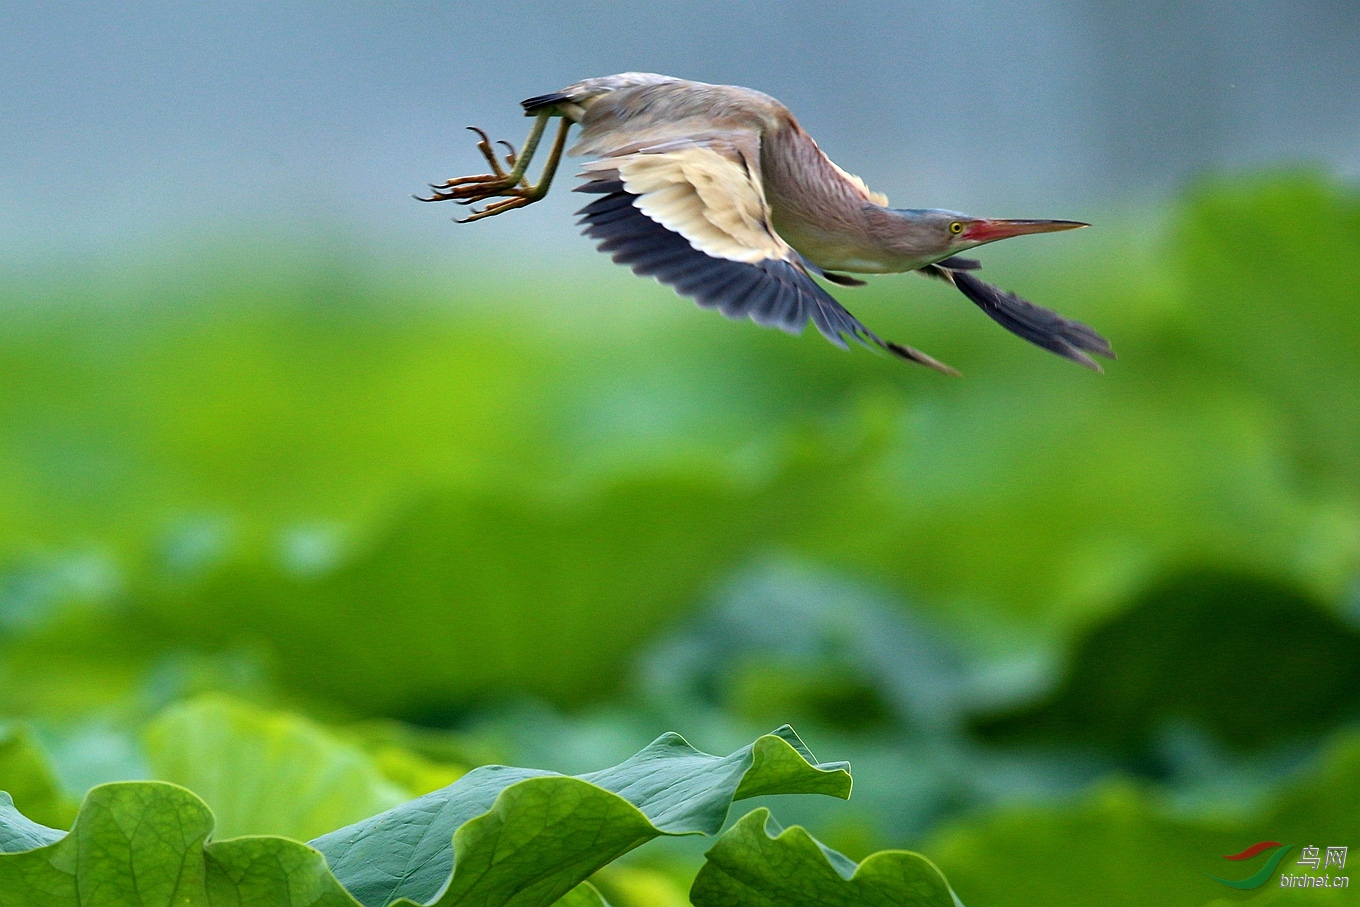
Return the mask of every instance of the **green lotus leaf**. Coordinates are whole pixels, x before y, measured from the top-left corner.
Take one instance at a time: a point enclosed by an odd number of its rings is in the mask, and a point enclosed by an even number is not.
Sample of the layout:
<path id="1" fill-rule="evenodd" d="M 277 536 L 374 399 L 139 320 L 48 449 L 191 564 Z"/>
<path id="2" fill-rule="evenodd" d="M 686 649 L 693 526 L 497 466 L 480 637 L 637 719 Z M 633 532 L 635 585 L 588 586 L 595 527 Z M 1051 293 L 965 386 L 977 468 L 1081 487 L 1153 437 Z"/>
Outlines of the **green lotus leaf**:
<path id="1" fill-rule="evenodd" d="M 47 907 L 143 904 L 349 907 L 413 903 L 478 907 L 607 907 L 598 892 L 584 883 L 593 872 L 658 835 L 714 834 L 721 828 L 732 800 L 763 794 L 816 793 L 848 797 L 851 781 L 844 763 L 819 764 L 787 726 L 726 757 L 703 754 L 674 734 L 666 734 L 619 766 L 578 777 L 500 766 L 481 767 L 446 788 L 316 840 L 316 848 L 283 837 L 257 836 L 211 841 L 215 820 L 206 803 L 184 788 L 161 780 L 100 785 L 89 793 L 68 835 L 33 822 L 17 812 L 7 794 L 0 801 L 0 907 Z M 158 736 L 180 728 L 192 737 L 194 712 L 188 710 L 158 725 Z M 255 753 L 267 765 L 267 750 Z M 287 799 L 283 786 L 273 795 Z"/>
<path id="2" fill-rule="evenodd" d="M 145 732 L 146 751 L 155 778 L 186 786 L 210 805 L 216 820 L 216 834 L 223 838 L 249 834 L 270 834 L 305 840 L 392 807 L 408 799 L 410 795 L 385 779 L 370 755 L 305 718 L 292 713 L 267 711 L 219 696 L 206 696 L 172 707 L 160 715 Z"/>
<path id="3" fill-rule="evenodd" d="M 130 782 L 99 786 L 91 791 L 70 834 L 41 826 L 17 813 L 7 795 L 0 793 L 0 878 L 0 907 L 49 907 L 146 904 L 215 907 L 358 907 L 353 898 L 340 886 L 317 851 L 298 842 L 275 836 L 252 836 L 210 842 L 214 818 L 204 803 L 186 789 L 162 782 Z M 558 907 L 609 907 L 590 883 L 581 883 L 561 898 Z"/>
<path id="4" fill-rule="evenodd" d="M 18 811 L 10 795 L 0 790 L 0 853 L 8 853 L 25 851 L 45 846 L 63 837 L 64 833 L 56 829 L 49 828 L 29 819 Z"/>
<path id="5" fill-rule="evenodd" d="M 102 785 L 90 790 L 69 834 L 52 841 L 48 833 L 38 832 L 51 842 L 23 852 L 0 854 L 0 907 L 126 907 L 130 905 L 172 905 L 186 907 L 355 907 L 355 903 L 329 872 L 321 854 L 299 842 L 277 837 L 247 837 L 209 843 L 214 816 L 199 798 L 177 785 L 146 780 Z M 0 801 L 0 837 L 12 826 Z"/>
<path id="6" fill-rule="evenodd" d="M 578 777 L 500 766 L 479 767 L 451 786 L 311 842 L 326 856 L 338 879 L 367 907 L 380 907 L 398 897 L 423 904 L 436 897 L 439 905 L 547 907 L 596 870 L 657 835 L 715 834 L 722 826 L 732 801 L 762 794 L 819 793 L 848 798 L 851 782 L 845 763 L 819 764 L 790 728 L 784 727 L 725 757 L 701 753 L 675 734 L 666 734 L 618 766 Z"/>
<path id="7" fill-rule="evenodd" d="M 927 858 L 913 852 L 893 850 L 876 852 L 858 864 L 821 844 L 799 826 L 782 829 L 763 807 L 750 812 L 727 831 L 707 853 L 706 862 L 695 879 L 689 896 L 695 907 L 955 907 L 958 903 L 943 875 Z"/>

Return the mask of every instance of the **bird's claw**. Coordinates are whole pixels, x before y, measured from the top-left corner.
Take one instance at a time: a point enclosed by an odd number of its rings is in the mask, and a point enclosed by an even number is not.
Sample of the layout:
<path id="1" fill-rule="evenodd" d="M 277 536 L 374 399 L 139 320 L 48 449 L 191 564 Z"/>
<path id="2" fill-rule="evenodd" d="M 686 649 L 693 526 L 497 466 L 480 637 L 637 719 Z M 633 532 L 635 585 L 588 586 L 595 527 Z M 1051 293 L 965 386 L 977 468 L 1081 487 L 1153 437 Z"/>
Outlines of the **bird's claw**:
<path id="1" fill-rule="evenodd" d="M 489 201 L 485 208 L 474 211 L 460 222 L 471 222 L 531 204 L 546 196 L 564 148 L 570 122 L 564 119 L 559 127 L 546 163 L 536 183 L 529 183 L 526 171 L 551 114 L 539 114 L 520 154 L 512 144 L 503 141 L 497 142 L 507 150 L 503 166 L 487 133 L 478 127 L 466 127 L 478 136 L 477 148 L 492 169 L 491 173 L 449 179 L 442 183 L 430 184 L 431 196 L 413 196 L 422 202 L 451 201 L 466 206 Z"/>
<path id="2" fill-rule="evenodd" d="M 447 201 L 451 200 L 464 205 L 472 204 L 496 197 L 531 199 L 536 193 L 536 189 L 523 180 L 518 183 L 509 182 L 506 178 L 488 174 L 451 179 L 441 184 L 429 184 L 433 194 L 427 197 L 415 196 L 422 201 Z"/>
<path id="3" fill-rule="evenodd" d="M 492 192 L 478 192 L 455 200 L 459 205 L 470 206 L 494 198 L 499 198 L 483 209 L 474 211 L 470 216 L 458 222 L 466 223 L 525 206 L 543 198 L 544 192 L 535 187 L 524 185 Z"/>
<path id="4" fill-rule="evenodd" d="M 466 128 L 479 136 L 479 141 L 476 146 L 490 165 L 496 177 L 506 179 L 506 173 L 502 168 L 486 132 L 478 127 L 470 126 Z M 511 167 L 515 166 L 511 163 Z"/>
<path id="5" fill-rule="evenodd" d="M 418 200 L 430 202 L 452 200 L 462 204 L 471 204 L 498 196 L 510 198 L 519 197 L 531 188 L 527 180 L 521 176 L 517 181 L 502 167 L 486 131 L 470 125 L 467 129 L 480 136 L 476 146 L 492 169 L 493 173 L 453 178 L 439 184 L 429 184 L 433 194 L 427 197 L 415 196 Z M 509 142 L 498 141 L 510 151 L 504 160 L 512 170 L 518 161 L 518 152 Z M 520 207 L 528 201 L 521 201 L 512 207 Z"/>
<path id="6" fill-rule="evenodd" d="M 499 214 L 506 211 L 526 206 L 537 199 L 526 194 L 508 197 L 493 203 L 481 210 L 475 211 L 467 217 L 457 220 L 458 223 L 468 223 Z M 470 201 L 463 204 L 471 204 Z"/>

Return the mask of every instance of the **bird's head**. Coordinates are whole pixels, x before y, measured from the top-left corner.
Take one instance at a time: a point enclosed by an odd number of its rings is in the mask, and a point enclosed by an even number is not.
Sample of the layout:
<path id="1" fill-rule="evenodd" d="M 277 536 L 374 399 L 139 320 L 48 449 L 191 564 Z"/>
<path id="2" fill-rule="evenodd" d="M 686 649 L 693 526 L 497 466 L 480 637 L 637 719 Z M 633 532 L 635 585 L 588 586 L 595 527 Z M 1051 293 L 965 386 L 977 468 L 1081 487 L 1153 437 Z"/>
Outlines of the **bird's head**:
<path id="1" fill-rule="evenodd" d="M 975 217 L 952 211 L 937 209 L 891 209 L 900 220 L 900 238 L 909 242 L 911 252 L 929 261 L 936 261 L 984 244 L 1020 235 L 1061 231 L 1090 226 L 1082 222 L 1064 220 L 992 219 Z"/>

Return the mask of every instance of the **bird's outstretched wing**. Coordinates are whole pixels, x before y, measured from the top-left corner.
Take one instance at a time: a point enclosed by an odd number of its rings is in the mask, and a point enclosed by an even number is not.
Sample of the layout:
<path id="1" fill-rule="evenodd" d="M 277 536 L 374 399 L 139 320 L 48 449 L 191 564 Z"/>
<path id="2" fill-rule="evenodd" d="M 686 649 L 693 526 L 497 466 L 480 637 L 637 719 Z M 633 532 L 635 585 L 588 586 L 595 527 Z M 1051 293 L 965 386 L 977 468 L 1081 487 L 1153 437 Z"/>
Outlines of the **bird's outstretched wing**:
<path id="1" fill-rule="evenodd" d="M 993 320 L 1016 335 L 1046 350 L 1098 372 L 1104 371 L 1088 353 L 1112 359 L 1115 355 L 1108 341 L 1088 325 L 1065 317 L 979 279 L 970 272 L 980 268 L 980 263 L 973 259 L 953 257 L 919 269 L 921 274 L 950 282 Z"/>
<path id="2" fill-rule="evenodd" d="M 812 278 L 806 261 L 773 230 L 760 176 L 758 134 L 691 137 L 620 149 L 584 166 L 584 182 L 576 191 L 601 195 L 578 212 L 586 235 L 598 241 L 599 249 L 640 275 L 652 276 L 706 308 L 713 308 L 734 319 L 748 317 L 756 323 L 798 334 L 810 319 L 824 337 L 845 348 L 847 338 L 880 347 L 894 355 L 953 375 L 957 372 L 920 351 L 880 338 L 852 315 Z"/>

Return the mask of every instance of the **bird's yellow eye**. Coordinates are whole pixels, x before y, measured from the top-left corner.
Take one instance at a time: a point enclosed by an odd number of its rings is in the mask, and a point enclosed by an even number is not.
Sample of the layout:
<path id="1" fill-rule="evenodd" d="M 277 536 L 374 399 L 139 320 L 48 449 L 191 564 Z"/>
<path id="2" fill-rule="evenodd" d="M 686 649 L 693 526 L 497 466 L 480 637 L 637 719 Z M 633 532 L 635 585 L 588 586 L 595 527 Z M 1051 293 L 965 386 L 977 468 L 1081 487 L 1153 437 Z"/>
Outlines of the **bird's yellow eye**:
<path id="1" fill-rule="evenodd" d="M 957 235 L 963 233 L 964 225 L 960 222 L 956 221 L 949 224 L 949 230 L 950 234 Z"/>

